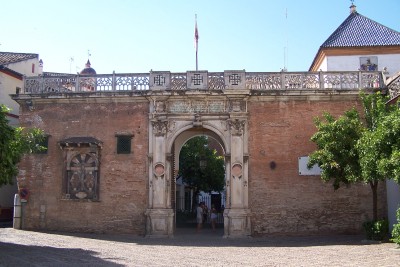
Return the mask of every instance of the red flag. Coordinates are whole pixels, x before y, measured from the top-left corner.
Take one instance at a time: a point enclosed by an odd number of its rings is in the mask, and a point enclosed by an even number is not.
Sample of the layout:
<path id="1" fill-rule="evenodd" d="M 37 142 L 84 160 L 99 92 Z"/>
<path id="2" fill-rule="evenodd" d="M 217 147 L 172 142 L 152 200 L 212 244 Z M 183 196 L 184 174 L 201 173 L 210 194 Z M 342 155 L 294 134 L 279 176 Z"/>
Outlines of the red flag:
<path id="1" fill-rule="evenodd" d="M 197 25 L 197 13 L 195 16 L 195 29 L 194 38 L 196 53 L 198 50 L 198 41 L 199 37 Z"/>

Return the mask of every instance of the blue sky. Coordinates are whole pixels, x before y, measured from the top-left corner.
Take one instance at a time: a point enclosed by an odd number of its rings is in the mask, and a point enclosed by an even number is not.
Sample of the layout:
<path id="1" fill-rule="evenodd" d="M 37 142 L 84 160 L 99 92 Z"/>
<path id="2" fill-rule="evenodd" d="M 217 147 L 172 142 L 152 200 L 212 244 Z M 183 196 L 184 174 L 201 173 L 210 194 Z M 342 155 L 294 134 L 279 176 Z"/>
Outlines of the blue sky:
<path id="1" fill-rule="evenodd" d="M 80 0 L 58 1 L 41 0 L 35 1 L 21 0 L 19 1 L 3 1 L 0 6 L 2 10 L 2 26 L 0 30 L 0 51 L 30 53 L 37 53 L 44 62 L 44 71 L 51 72 L 75 73 L 83 68 L 88 58 L 88 49 L 93 68 L 99 73 L 139 73 L 151 70 L 160 71 L 184 72 L 195 69 L 194 26 L 194 18 L 197 13 L 199 36 L 199 69 L 214 72 L 244 69 L 249 72 L 275 72 L 286 66 L 289 71 L 307 71 L 320 46 L 339 25 L 348 17 L 351 0 L 217 0 Z M 400 0 L 354 0 L 358 13 L 400 32 Z"/>

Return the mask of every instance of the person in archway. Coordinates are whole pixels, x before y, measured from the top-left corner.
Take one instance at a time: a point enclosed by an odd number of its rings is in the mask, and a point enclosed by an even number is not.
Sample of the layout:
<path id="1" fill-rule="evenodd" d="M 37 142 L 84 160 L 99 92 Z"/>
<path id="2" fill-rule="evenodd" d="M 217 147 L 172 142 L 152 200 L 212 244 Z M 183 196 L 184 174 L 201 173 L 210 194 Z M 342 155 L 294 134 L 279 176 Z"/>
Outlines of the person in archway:
<path id="1" fill-rule="evenodd" d="M 206 204 L 205 203 L 204 201 L 203 203 L 203 207 L 202 205 L 203 211 L 203 224 L 207 223 L 208 213 L 208 208 Z"/>
<path id="2" fill-rule="evenodd" d="M 201 230 L 203 223 L 203 209 L 204 205 L 203 202 L 200 202 L 196 210 L 196 215 L 197 227 L 196 232 L 199 232 Z"/>
<path id="3" fill-rule="evenodd" d="M 211 216 L 210 214 L 211 226 L 214 231 L 216 228 L 217 212 L 217 211 L 214 204 L 212 204 L 211 209 Z"/>

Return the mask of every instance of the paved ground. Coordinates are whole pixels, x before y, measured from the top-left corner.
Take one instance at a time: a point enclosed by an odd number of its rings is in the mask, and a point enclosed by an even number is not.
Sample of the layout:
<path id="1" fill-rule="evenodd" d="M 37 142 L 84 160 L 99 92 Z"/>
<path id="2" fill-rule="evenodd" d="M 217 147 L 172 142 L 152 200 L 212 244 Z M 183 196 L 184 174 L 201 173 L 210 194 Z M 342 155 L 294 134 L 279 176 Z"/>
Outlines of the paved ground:
<path id="1" fill-rule="evenodd" d="M 10 228 L 0 228 L 0 266 L 203 266 L 207 267 L 214 266 L 400 266 L 400 249 L 393 243 L 374 244 L 363 242 L 361 236 L 298 237 L 231 239 L 222 239 L 222 231 L 213 232 L 209 229 L 203 229 L 202 233 L 196 234 L 194 229 L 178 229 L 177 233 L 174 238 L 165 239 L 147 238 L 128 235 L 65 234 L 59 233 L 45 233 L 17 230 Z"/>

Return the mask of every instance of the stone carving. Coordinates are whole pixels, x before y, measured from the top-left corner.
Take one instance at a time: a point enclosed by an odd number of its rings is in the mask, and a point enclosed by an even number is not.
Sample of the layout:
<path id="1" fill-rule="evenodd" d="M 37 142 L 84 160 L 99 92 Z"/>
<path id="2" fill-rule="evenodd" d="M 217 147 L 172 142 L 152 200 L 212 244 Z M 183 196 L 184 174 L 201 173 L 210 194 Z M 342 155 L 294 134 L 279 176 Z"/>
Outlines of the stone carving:
<path id="1" fill-rule="evenodd" d="M 67 171 L 68 185 L 66 193 L 70 195 L 70 198 L 87 199 L 97 199 L 96 187 L 98 175 L 98 162 L 96 153 L 86 153 L 78 153 L 72 157 L 68 163 L 67 167 Z"/>
<path id="2" fill-rule="evenodd" d="M 165 112 L 165 103 L 161 101 L 156 101 L 155 106 L 155 112 L 157 113 L 161 113 Z"/>
<path id="3" fill-rule="evenodd" d="M 188 101 L 174 101 L 168 102 L 168 112 L 173 113 L 209 113 L 207 112 L 215 113 L 219 113 L 226 112 L 226 104 L 225 102 L 220 100 L 216 101 L 208 101 L 190 100 Z"/>
<path id="4" fill-rule="evenodd" d="M 241 164 L 237 163 L 235 163 L 232 167 L 232 175 L 233 179 L 237 179 L 235 178 L 241 179 L 242 177 L 242 168 Z"/>
<path id="5" fill-rule="evenodd" d="M 165 169 L 163 164 L 161 163 L 157 163 L 154 168 L 154 174 L 156 178 L 160 178 L 163 179 L 164 175 L 164 173 Z"/>
<path id="6" fill-rule="evenodd" d="M 244 101 L 235 100 L 233 101 L 231 101 L 230 106 L 230 111 L 235 112 L 241 112 L 242 110 L 242 102 Z"/>
<path id="7" fill-rule="evenodd" d="M 196 127 L 201 127 L 202 125 L 201 118 L 199 114 L 195 114 L 195 117 L 193 122 L 193 126 Z"/>
<path id="8" fill-rule="evenodd" d="M 171 120 L 172 121 L 168 121 L 167 129 L 169 133 L 170 131 L 170 133 L 173 132 L 175 130 L 176 122 Z"/>
<path id="9" fill-rule="evenodd" d="M 239 136 L 243 134 L 245 126 L 246 121 L 244 120 L 235 119 L 233 120 L 228 120 L 228 123 L 230 127 L 232 135 L 237 136 Z"/>
<path id="10" fill-rule="evenodd" d="M 157 136 L 164 136 L 166 134 L 168 126 L 168 121 L 164 121 L 158 120 L 152 122 L 153 127 L 153 131 L 156 137 Z"/>

